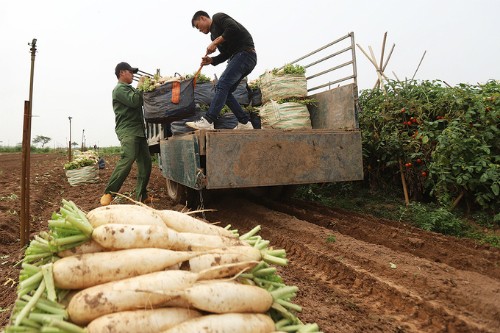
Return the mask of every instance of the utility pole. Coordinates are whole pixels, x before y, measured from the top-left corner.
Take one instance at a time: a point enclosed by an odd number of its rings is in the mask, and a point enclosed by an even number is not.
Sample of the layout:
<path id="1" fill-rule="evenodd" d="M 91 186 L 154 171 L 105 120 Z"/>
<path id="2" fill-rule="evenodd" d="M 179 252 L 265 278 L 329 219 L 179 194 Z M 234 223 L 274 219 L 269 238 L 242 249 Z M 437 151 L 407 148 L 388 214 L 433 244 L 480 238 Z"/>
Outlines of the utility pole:
<path id="1" fill-rule="evenodd" d="M 72 117 L 70 116 L 68 117 L 69 121 L 70 131 L 69 137 L 68 154 L 68 161 L 71 162 L 72 160 L 71 146 L 72 146 L 71 129 L 71 123 Z"/>
<path id="2" fill-rule="evenodd" d="M 30 166 L 31 133 L 31 128 L 33 97 L 34 66 L 36 53 L 36 45 L 37 39 L 33 39 L 32 42 L 27 44 L 31 46 L 30 50 L 31 54 L 30 89 L 29 92 L 29 101 L 24 101 L 24 123 L 23 128 L 22 161 L 21 193 L 20 231 L 20 237 L 21 247 L 23 247 L 29 243 L 30 227 Z"/>
<path id="3" fill-rule="evenodd" d="M 82 133 L 82 135 L 81 148 L 82 153 L 84 150 L 84 131 L 85 131 L 83 128 Z"/>

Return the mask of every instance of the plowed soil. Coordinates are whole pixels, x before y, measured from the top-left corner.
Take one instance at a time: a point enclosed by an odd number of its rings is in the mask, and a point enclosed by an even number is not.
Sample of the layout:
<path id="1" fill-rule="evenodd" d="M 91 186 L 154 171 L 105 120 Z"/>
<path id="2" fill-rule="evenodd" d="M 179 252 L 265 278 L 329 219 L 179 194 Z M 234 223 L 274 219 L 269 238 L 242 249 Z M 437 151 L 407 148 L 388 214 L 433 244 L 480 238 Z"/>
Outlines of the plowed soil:
<path id="1" fill-rule="evenodd" d="M 243 233 L 258 225 L 262 227 L 261 235 L 276 247 L 286 249 L 290 264 L 278 271 L 288 284 L 299 286 L 299 293 L 294 302 L 304 307 L 299 317 L 305 322 L 316 322 L 324 332 L 500 332 L 500 250 L 470 241 L 423 231 L 402 223 L 335 209 L 331 209 L 311 203 L 295 200 L 280 202 L 249 197 L 242 191 L 233 190 L 217 193 L 216 199 L 206 203 L 204 208 L 213 208 L 217 211 L 204 213 L 208 221 L 229 225 Z M 58 211 L 62 198 L 74 201 L 81 209 L 88 211 L 98 206 L 100 196 L 116 162 L 116 158 L 107 159 L 106 169 L 100 170 L 100 182 L 72 187 L 67 181 L 63 168 L 67 156 L 55 154 L 41 155 L 35 154 L 31 156 L 30 216 L 31 237 L 46 228 L 52 212 Z M 19 242 L 21 154 L 0 154 L 0 329 L 8 323 L 12 305 L 15 300 L 19 269 L 16 265 L 24 254 Z M 154 167 L 150 183 L 151 195 L 161 200 L 154 204 L 154 208 L 182 210 L 183 206 L 174 204 L 166 195 L 165 180 L 158 168 Z M 131 193 L 135 183 L 135 167 L 122 189 L 122 193 Z"/>

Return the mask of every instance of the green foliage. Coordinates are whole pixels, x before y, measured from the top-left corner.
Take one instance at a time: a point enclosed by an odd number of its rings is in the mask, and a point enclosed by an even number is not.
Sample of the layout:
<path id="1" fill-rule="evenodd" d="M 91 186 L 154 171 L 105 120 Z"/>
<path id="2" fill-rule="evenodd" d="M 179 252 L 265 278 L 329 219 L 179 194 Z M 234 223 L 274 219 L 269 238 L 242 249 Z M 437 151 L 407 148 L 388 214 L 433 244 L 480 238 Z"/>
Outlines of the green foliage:
<path id="1" fill-rule="evenodd" d="M 44 145 L 51 141 L 51 139 L 52 138 L 41 135 L 38 135 L 31 141 L 35 144 L 41 143 L 43 149 Z"/>
<path id="2" fill-rule="evenodd" d="M 498 214 L 500 205 L 500 131 L 498 126 L 500 117 L 500 82 L 490 81 L 482 85 L 470 85 L 462 84 L 455 87 L 444 86 L 440 81 L 424 81 L 420 83 L 413 81 L 398 82 L 392 81 L 385 85 L 385 90 L 371 90 L 363 91 L 360 96 L 360 127 L 362 131 L 364 163 L 367 177 L 372 186 L 384 187 L 397 181 L 401 162 L 410 195 L 417 200 L 427 197 L 435 198 L 440 204 L 449 207 L 460 200 L 472 208 L 486 209 Z"/>
<path id="3" fill-rule="evenodd" d="M 211 78 L 201 73 L 200 73 L 197 78 L 196 81 L 197 84 L 207 83 L 212 81 Z M 194 74 L 188 74 L 187 76 L 186 74 L 186 79 L 188 79 L 194 77 Z"/>
<path id="4" fill-rule="evenodd" d="M 478 212 L 473 215 L 465 215 L 460 211 L 452 211 L 435 203 L 427 203 L 411 202 L 407 208 L 404 202 L 402 192 L 396 188 L 380 191 L 367 188 L 366 183 L 359 182 L 349 182 L 303 185 L 298 187 L 294 197 L 304 200 L 318 202 L 329 207 L 351 211 L 408 223 L 425 230 L 461 237 L 472 238 L 482 243 L 486 243 L 500 248 L 500 237 L 489 231 L 499 229 L 500 221 L 496 221 L 493 215 L 484 211 Z"/>
<path id="5" fill-rule="evenodd" d="M 64 169 L 67 170 L 72 170 L 81 168 L 86 166 L 90 166 L 94 165 L 98 163 L 99 157 L 96 151 L 92 150 L 88 150 L 83 152 L 76 151 L 74 154 L 73 160 L 70 162 L 64 164 Z"/>
<path id="6" fill-rule="evenodd" d="M 299 76 L 305 75 L 306 69 L 302 66 L 298 65 L 286 64 L 282 69 L 278 69 L 276 68 L 271 71 L 275 75 L 284 75 L 282 74 L 291 75 L 301 75 Z"/>
<path id="7" fill-rule="evenodd" d="M 335 235 L 328 235 L 326 239 L 326 242 L 329 243 L 334 243 L 336 242 L 336 238 Z"/>
<path id="8" fill-rule="evenodd" d="M 155 86 L 155 85 L 157 81 L 156 79 L 152 78 L 146 76 L 143 82 L 137 86 L 137 88 L 139 91 L 148 92 L 154 91 L 156 87 Z"/>
<path id="9" fill-rule="evenodd" d="M 309 105 L 313 105 L 311 106 L 317 105 L 317 100 L 314 98 L 293 97 L 289 97 L 289 98 L 278 99 L 276 102 L 279 104 L 291 102 L 292 103 L 296 103 L 308 106 Z"/>
<path id="10" fill-rule="evenodd" d="M 410 219 L 415 225 L 424 230 L 436 232 L 448 235 L 459 236 L 463 236 L 466 229 L 466 224 L 452 213 L 448 210 L 442 207 L 433 208 L 432 206 L 422 204 L 417 202 L 409 204 L 409 207 L 401 207 L 403 215 L 408 214 L 410 215 Z"/>

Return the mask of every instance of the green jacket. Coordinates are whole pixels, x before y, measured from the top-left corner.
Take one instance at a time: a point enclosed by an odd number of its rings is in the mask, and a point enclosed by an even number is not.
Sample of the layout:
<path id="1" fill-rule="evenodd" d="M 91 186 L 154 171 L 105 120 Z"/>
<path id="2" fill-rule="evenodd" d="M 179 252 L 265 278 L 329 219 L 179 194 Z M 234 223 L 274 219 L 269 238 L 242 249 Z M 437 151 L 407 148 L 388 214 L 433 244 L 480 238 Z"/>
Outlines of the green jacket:
<path id="1" fill-rule="evenodd" d="M 145 133 L 143 112 L 142 108 L 143 104 L 143 97 L 141 92 L 135 89 L 130 85 L 120 82 L 118 82 L 112 93 L 113 108 L 115 115 L 115 131 L 119 140 L 126 136 L 131 136 L 146 137 Z"/>

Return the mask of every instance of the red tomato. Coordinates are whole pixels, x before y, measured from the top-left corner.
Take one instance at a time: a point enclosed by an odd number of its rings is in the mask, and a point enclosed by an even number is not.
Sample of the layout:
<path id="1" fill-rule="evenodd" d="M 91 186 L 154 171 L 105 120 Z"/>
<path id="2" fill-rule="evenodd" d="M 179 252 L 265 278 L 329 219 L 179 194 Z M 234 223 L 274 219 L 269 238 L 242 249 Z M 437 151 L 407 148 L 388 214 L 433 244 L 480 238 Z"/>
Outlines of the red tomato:
<path id="1" fill-rule="evenodd" d="M 401 113 L 405 113 L 405 111 L 406 111 L 404 107 L 401 109 Z"/>
<path id="2" fill-rule="evenodd" d="M 422 177 L 426 177 L 427 176 L 427 172 L 423 171 L 422 170 L 422 174 L 421 172 Z"/>
<path id="3" fill-rule="evenodd" d="M 417 159 L 416 161 L 419 165 L 420 163 L 421 165 L 422 161 L 421 159 Z"/>

